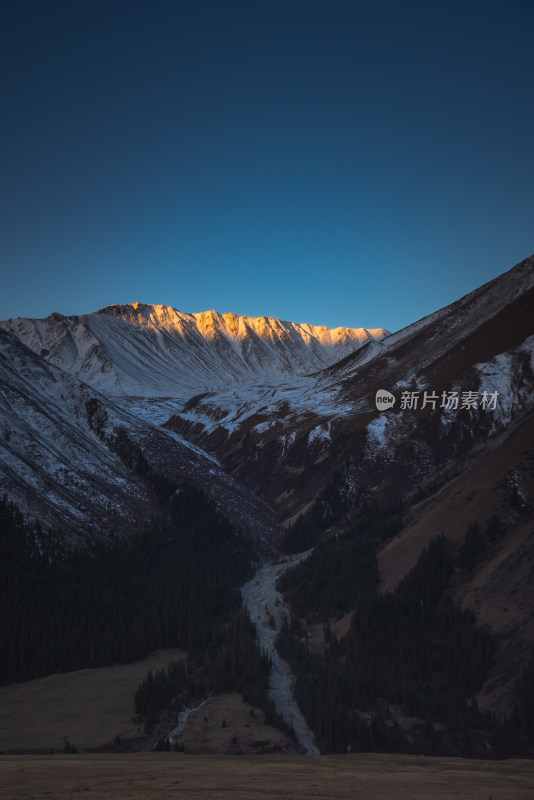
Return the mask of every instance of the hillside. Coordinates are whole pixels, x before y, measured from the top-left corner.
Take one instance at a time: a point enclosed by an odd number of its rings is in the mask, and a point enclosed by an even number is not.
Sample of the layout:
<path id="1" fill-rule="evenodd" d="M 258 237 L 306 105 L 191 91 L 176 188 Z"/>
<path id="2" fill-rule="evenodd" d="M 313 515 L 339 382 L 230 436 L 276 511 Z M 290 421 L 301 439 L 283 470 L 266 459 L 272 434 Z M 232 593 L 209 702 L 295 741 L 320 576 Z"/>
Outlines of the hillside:
<path id="1" fill-rule="evenodd" d="M 464 543 L 469 526 L 476 525 L 480 533 L 473 544 L 470 568 L 459 570 L 450 586 L 453 595 L 463 608 L 472 609 L 479 622 L 490 626 L 499 646 L 498 658 L 478 698 L 479 706 L 504 714 L 508 713 L 514 702 L 515 679 L 529 659 L 534 635 L 534 418 L 530 416 L 528 420 L 514 430 L 499 446 L 492 450 L 469 470 L 426 501 L 419 504 L 405 517 L 403 530 L 381 548 L 378 559 L 382 591 L 391 591 L 415 564 L 418 556 L 436 534 L 442 533 L 460 548 Z"/>

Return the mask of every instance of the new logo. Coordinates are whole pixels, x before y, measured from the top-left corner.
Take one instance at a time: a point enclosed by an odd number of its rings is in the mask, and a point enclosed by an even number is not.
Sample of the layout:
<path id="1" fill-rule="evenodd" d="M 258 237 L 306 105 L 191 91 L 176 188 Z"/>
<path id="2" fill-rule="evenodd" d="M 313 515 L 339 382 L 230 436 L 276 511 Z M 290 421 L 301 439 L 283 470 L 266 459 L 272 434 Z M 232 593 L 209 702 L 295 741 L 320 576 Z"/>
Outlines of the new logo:
<path id="1" fill-rule="evenodd" d="M 375 401 L 377 409 L 382 411 L 387 409 L 392 408 L 395 403 L 396 399 L 394 395 L 386 390 L 380 388 L 376 393 Z"/>

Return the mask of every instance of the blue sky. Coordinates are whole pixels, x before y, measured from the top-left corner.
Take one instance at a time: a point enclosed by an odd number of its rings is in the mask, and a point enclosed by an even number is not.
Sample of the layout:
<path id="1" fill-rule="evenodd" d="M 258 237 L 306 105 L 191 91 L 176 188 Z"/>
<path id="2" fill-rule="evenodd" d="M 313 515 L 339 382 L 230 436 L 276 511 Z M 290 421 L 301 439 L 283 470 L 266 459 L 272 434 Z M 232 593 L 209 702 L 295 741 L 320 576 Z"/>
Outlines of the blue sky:
<path id="1" fill-rule="evenodd" d="M 534 4 L 528 0 L 448 0 L 443 3 L 340 0 L 174 0 L 9 1 L 4 4 L 0 38 L 3 105 L 0 190 L 0 317 L 85 313 L 112 303 L 139 301 L 170 304 L 184 311 L 219 310 L 254 316 L 267 315 L 316 324 L 399 328 L 449 303 L 534 252 L 533 58 Z"/>

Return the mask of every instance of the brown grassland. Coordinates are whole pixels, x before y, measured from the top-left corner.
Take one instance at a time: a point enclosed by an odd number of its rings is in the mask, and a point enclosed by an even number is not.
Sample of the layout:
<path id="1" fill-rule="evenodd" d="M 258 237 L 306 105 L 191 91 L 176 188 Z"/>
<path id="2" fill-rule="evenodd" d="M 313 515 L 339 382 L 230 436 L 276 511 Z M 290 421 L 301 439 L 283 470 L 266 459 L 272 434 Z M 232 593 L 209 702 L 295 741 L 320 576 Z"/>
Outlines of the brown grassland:
<path id="1" fill-rule="evenodd" d="M 531 800 L 534 795 L 534 765 L 531 761 L 518 760 L 487 763 L 471 760 L 364 754 L 340 756 L 235 756 L 221 755 L 193 756 L 180 753 L 137 753 L 133 754 L 99 754 L 40 756 L 0 756 L 0 799 L 5 800 L 71 800 L 76 797 L 97 800 L 108 798 L 115 800 L 167 800 L 173 798 L 201 798 L 205 800 L 259 800 L 263 798 L 334 800 L 454 800 Z"/>
<path id="2" fill-rule="evenodd" d="M 80 751 L 100 746 L 118 736 L 124 740 L 142 735 L 143 727 L 133 723 L 135 691 L 150 670 L 166 668 L 171 661 L 179 660 L 184 654 L 179 650 L 161 650 L 146 659 L 129 664 L 57 674 L 19 684 L 11 684 L 0 688 L 0 751 L 33 750 L 63 750 L 65 737 Z"/>

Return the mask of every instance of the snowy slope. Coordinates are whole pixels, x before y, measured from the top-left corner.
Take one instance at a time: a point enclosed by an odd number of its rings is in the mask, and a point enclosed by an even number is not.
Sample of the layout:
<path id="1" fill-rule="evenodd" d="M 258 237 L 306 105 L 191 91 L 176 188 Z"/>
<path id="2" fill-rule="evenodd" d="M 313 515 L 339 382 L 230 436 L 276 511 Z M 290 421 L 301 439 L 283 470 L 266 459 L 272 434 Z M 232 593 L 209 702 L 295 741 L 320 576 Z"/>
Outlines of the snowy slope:
<path id="1" fill-rule="evenodd" d="M 140 526 L 154 511 L 145 485 L 133 468 L 138 454 L 142 453 L 154 469 L 178 481 L 187 479 L 205 488 L 231 519 L 243 529 L 261 539 L 269 538 L 276 527 L 271 512 L 262 502 L 223 471 L 217 461 L 173 432 L 163 430 L 126 412 L 75 377 L 48 363 L 0 327 L 0 491 L 6 492 L 29 516 L 38 518 L 45 527 L 54 527 L 78 538 L 111 531 L 128 533 Z"/>

